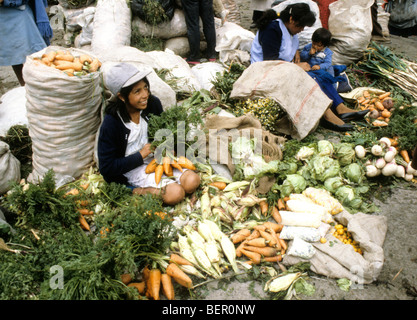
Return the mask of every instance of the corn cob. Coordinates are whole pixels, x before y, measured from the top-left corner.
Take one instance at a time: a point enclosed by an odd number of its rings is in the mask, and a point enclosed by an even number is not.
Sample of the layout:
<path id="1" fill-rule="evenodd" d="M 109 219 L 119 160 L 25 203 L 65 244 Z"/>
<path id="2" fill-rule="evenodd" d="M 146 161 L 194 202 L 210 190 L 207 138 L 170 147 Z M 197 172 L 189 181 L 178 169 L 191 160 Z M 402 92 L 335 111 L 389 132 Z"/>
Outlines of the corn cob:
<path id="1" fill-rule="evenodd" d="M 220 261 L 220 256 L 215 240 L 209 242 L 205 242 L 205 251 L 207 255 L 207 256 L 212 264 Z"/>
<path id="2" fill-rule="evenodd" d="M 249 194 L 245 196 L 238 200 L 236 204 L 240 206 L 244 206 L 251 207 L 257 204 L 262 201 L 266 201 L 266 198 L 259 198 L 252 194 Z"/>
<path id="3" fill-rule="evenodd" d="M 195 258 L 192 252 L 191 247 L 186 236 L 179 235 L 179 239 L 178 243 L 180 251 L 181 256 L 186 259 L 194 265 L 198 265 L 198 261 Z"/>
<path id="4" fill-rule="evenodd" d="M 214 241 L 214 238 L 212 233 L 211 232 L 210 227 L 206 224 L 200 221 L 199 220 L 197 229 L 199 233 L 207 242 Z"/>
<path id="5" fill-rule="evenodd" d="M 214 221 L 207 219 L 203 220 L 203 221 L 210 229 L 214 239 L 218 241 L 220 241 L 223 235 L 224 235 L 220 228 Z"/>
<path id="6" fill-rule="evenodd" d="M 191 265 L 179 265 L 180 269 L 186 273 L 189 274 L 193 275 L 199 278 L 205 279 L 206 278 L 195 266 Z"/>
<path id="7" fill-rule="evenodd" d="M 209 217 L 210 217 L 212 212 L 211 211 L 210 196 L 206 187 L 203 191 L 202 195 L 200 198 L 200 202 L 201 214 L 204 220 L 205 219 Z"/>
<path id="8" fill-rule="evenodd" d="M 221 246 L 224 253 L 227 259 L 231 265 L 233 270 L 237 273 L 239 270 L 237 266 L 236 259 L 236 250 L 234 245 L 232 241 L 225 235 L 223 235 L 220 241 Z"/>
<path id="9" fill-rule="evenodd" d="M 302 194 L 308 197 L 314 201 L 315 203 L 324 207 L 333 215 L 334 215 L 342 211 L 343 211 L 343 207 L 339 201 L 330 195 L 330 194 L 327 190 L 314 188 L 312 187 L 308 187 L 310 188 L 305 189 Z"/>
<path id="10" fill-rule="evenodd" d="M 199 265 L 203 270 L 214 278 L 218 278 L 220 275 L 214 270 L 212 265 L 204 250 L 202 248 L 198 247 L 192 245 L 192 252 L 196 259 Z"/>
<path id="11" fill-rule="evenodd" d="M 251 182 L 243 180 L 245 181 L 239 181 L 233 182 L 228 184 L 224 190 L 223 188 L 223 192 L 226 193 L 226 192 L 238 190 L 244 187 L 245 187 L 250 184 L 250 183 Z"/>
<path id="12" fill-rule="evenodd" d="M 301 272 L 296 272 L 298 273 L 290 273 L 283 275 L 281 275 L 269 282 L 265 285 L 265 291 L 278 292 L 286 290 L 291 286 L 291 284 L 301 276 Z"/>

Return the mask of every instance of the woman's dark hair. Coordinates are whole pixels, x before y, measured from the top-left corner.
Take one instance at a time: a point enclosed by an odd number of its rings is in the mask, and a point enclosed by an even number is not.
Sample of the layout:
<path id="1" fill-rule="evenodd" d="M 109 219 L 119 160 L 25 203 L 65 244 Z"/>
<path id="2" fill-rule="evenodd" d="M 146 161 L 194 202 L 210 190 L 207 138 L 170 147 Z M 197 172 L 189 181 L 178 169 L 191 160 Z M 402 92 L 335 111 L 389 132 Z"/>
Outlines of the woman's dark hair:
<path id="1" fill-rule="evenodd" d="M 110 115 L 117 116 L 118 111 L 121 117 L 124 122 L 128 122 L 131 120 L 130 116 L 127 111 L 126 104 L 126 103 L 121 100 L 121 99 L 117 97 L 115 101 L 112 101 L 107 105 L 105 109 L 105 113 Z M 130 93 L 137 82 L 127 87 L 122 88 L 120 91 L 121 96 L 123 97 L 125 101 L 128 101 L 128 98 Z M 148 80 L 146 77 L 142 79 L 147 85 L 149 89 L 149 95 L 151 95 L 150 89 L 150 85 Z"/>
<path id="2" fill-rule="evenodd" d="M 261 30 L 265 28 L 270 22 L 279 18 L 284 22 L 289 22 L 291 16 L 295 22 L 298 26 L 307 27 L 305 26 L 311 27 L 315 23 L 316 19 L 315 15 L 310 9 L 309 5 L 305 3 L 296 3 L 287 6 L 284 10 L 278 13 L 273 9 L 267 9 L 258 21 L 256 21 L 257 27 Z"/>
<path id="3" fill-rule="evenodd" d="M 328 29 L 324 28 L 317 28 L 312 35 L 312 41 L 315 42 L 320 43 L 324 46 L 326 47 L 330 45 L 332 35 L 330 31 Z"/>

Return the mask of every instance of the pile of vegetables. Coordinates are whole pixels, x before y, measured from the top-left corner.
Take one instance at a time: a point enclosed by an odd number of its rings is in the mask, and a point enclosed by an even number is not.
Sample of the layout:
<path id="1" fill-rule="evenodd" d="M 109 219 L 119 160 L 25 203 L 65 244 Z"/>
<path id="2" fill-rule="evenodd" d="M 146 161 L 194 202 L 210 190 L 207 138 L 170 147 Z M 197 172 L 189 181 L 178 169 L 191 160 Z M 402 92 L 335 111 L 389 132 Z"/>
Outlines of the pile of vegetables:
<path id="1" fill-rule="evenodd" d="M 358 64 L 369 73 L 388 80 L 406 91 L 414 97 L 414 99 L 417 99 L 417 93 L 416 89 L 417 79 L 417 64 L 400 58 L 386 47 L 373 42 L 372 41 L 365 53 L 365 59 Z"/>
<path id="2" fill-rule="evenodd" d="M 361 96 L 357 97 L 357 102 L 361 110 L 369 109 L 369 113 L 366 119 L 371 122 L 373 126 L 387 126 L 390 120 L 392 108 L 393 108 L 393 102 L 390 96 L 391 92 L 385 92 L 377 94 L 364 90 Z"/>
<path id="3" fill-rule="evenodd" d="M 233 112 L 236 116 L 240 116 L 246 114 L 253 114 L 261 123 L 264 128 L 269 131 L 275 134 L 278 134 L 277 127 L 278 121 L 281 120 L 286 113 L 279 105 L 275 100 L 267 98 L 259 98 L 257 99 L 250 99 L 239 101 L 234 106 Z"/>
<path id="4" fill-rule="evenodd" d="M 45 53 L 39 58 L 34 58 L 34 61 L 47 66 L 60 70 L 69 76 L 82 76 L 86 75 L 90 73 L 97 72 L 101 66 L 101 62 L 96 58 L 92 57 L 87 54 L 80 54 L 79 56 L 75 56 L 68 51 L 50 51 Z"/>

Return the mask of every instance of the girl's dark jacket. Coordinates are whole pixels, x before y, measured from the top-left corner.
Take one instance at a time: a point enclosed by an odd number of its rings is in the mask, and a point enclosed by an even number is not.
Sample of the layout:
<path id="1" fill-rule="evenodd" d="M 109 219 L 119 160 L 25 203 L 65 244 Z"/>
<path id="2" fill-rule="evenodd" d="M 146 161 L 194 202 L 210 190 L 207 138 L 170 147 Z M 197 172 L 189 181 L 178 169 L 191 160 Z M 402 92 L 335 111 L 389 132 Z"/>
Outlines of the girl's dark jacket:
<path id="1" fill-rule="evenodd" d="M 98 151 L 99 170 L 105 181 L 109 183 L 114 182 L 127 185 L 127 179 L 124 174 L 137 167 L 143 164 L 144 160 L 139 152 L 126 157 L 125 154 L 130 130 L 126 127 L 118 114 L 116 108 L 108 108 L 100 128 L 97 147 Z M 151 95 L 148 100 L 148 105 L 146 109 L 142 111 L 142 118 L 148 121 L 151 114 L 159 115 L 163 112 L 163 108 L 159 98 Z"/>

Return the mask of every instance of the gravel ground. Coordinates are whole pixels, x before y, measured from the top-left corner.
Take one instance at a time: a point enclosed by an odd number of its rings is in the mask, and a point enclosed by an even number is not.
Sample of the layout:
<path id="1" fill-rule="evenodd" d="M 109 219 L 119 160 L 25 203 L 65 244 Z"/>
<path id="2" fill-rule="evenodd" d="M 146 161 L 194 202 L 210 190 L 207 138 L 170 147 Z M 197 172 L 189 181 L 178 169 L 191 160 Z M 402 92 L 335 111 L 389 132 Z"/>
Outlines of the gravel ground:
<path id="1" fill-rule="evenodd" d="M 384 245 L 385 262 L 379 277 L 374 283 L 353 289 L 348 292 L 342 291 L 337 285 L 335 279 L 329 279 L 321 276 L 313 277 L 311 280 L 317 290 L 313 296 L 304 296 L 298 297 L 304 300 L 415 300 L 417 296 L 417 242 L 413 240 L 417 230 L 417 201 L 415 188 L 409 188 L 405 184 L 394 189 L 393 193 L 382 202 L 375 200 L 380 209 L 379 214 L 386 216 L 388 220 L 388 228 Z M 209 285 L 211 289 L 205 300 L 249 300 L 260 299 L 248 291 L 248 284 L 235 281 L 226 290 L 218 289 L 215 282 Z M 389 41 L 383 43 L 393 50 L 417 61 L 417 37 L 404 38 L 396 36 L 390 36 Z M 0 96 L 9 90 L 19 85 L 10 67 L 0 67 Z M 238 2 L 242 27 L 249 28 L 252 12 L 249 9 L 250 0 L 242 0 Z M 254 290 L 262 296 L 263 292 L 261 286 L 255 286 Z"/>

